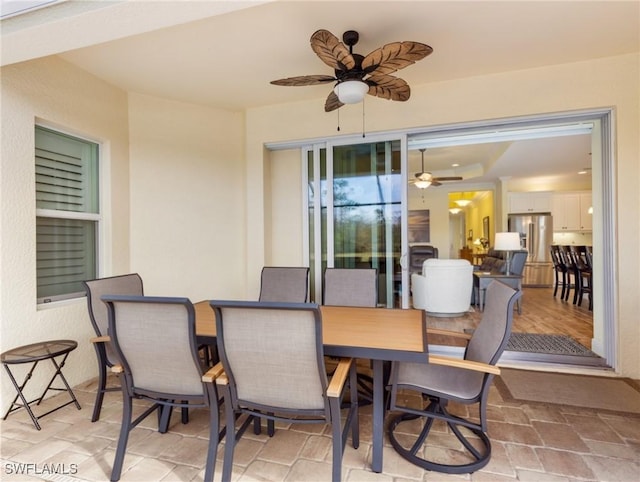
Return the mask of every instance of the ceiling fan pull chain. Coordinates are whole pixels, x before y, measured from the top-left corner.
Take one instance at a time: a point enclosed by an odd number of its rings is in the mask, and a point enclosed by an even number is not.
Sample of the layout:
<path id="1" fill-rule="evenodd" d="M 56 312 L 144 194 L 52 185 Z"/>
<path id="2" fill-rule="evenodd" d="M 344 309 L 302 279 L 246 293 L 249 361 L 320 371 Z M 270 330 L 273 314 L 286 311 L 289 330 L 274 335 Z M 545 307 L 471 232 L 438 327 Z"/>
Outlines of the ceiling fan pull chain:
<path id="1" fill-rule="evenodd" d="M 363 98 L 362 105 L 362 137 L 365 138 L 365 102 Z"/>
<path id="2" fill-rule="evenodd" d="M 340 112 L 338 109 L 337 111 L 338 120 L 337 125 L 337 130 L 339 133 L 340 129 Z"/>

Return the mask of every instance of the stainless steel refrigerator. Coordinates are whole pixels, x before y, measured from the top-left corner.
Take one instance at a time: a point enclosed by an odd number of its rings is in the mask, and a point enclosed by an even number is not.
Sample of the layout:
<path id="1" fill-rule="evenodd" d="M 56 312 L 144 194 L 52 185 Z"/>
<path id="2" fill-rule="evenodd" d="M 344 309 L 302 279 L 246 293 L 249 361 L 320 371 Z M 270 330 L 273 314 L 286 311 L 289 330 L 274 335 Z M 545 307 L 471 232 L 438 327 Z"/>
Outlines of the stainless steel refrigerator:
<path id="1" fill-rule="evenodd" d="M 528 255 L 523 274 L 523 286 L 536 287 L 548 287 L 553 285 L 553 266 L 550 255 L 550 247 L 553 242 L 553 220 L 550 213 L 539 213 L 535 214 L 508 214 L 508 231 L 513 232 L 518 232 L 520 236 L 522 247 L 528 251 Z"/>

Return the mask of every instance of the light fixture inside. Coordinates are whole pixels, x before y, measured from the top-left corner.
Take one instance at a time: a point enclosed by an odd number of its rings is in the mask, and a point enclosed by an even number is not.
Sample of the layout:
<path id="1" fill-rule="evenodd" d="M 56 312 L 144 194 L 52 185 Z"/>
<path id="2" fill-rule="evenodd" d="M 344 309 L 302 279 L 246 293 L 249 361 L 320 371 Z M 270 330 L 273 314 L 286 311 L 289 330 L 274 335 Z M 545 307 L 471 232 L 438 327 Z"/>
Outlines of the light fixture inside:
<path id="1" fill-rule="evenodd" d="M 460 207 L 465 207 L 469 205 L 472 201 L 468 199 L 461 199 L 459 200 L 455 200 L 455 203 Z"/>
<path id="2" fill-rule="evenodd" d="M 355 80 L 351 81 L 346 81 L 338 83 L 333 90 L 342 104 L 352 104 L 361 102 L 369 89 L 369 85 L 362 81 Z"/>
<path id="3" fill-rule="evenodd" d="M 419 179 L 414 182 L 414 184 L 417 188 L 421 189 L 425 189 L 429 187 L 431 185 L 431 181 L 429 180 L 423 179 Z"/>
<path id="4" fill-rule="evenodd" d="M 460 213 L 463 210 L 460 208 L 450 208 L 449 211 L 450 213 L 455 215 Z"/>

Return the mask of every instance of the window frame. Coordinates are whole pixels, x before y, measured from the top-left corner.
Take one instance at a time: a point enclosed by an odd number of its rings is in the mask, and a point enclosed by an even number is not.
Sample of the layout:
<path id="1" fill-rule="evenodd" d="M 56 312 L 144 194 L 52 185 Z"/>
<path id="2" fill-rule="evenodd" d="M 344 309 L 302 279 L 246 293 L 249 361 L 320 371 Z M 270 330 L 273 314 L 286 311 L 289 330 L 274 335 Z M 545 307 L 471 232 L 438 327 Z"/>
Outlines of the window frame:
<path id="1" fill-rule="evenodd" d="M 34 228 L 36 228 L 37 218 L 41 218 L 86 221 L 94 223 L 95 231 L 94 237 L 95 263 L 94 269 L 97 278 L 99 275 L 103 260 L 102 235 L 104 227 L 103 208 L 103 163 L 103 147 L 101 142 L 88 136 L 46 123 L 37 121 L 34 125 L 34 177 L 36 168 L 35 159 L 35 153 L 38 148 L 35 141 L 35 132 L 39 128 L 61 136 L 72 138 L 81 142 L 90 143 L 96 145 L 95 174 L 97 178 L 96 185 L 98 190 L 97 199 L 97 213 L 91 212 L 73 211 L 39 208 L 35 208 Z M 59 302 L 83 298 L 85 295 L 84 291 L 76 291 L 58 295 L 39 297 L 36 293 L 37 308 L 53 305 Z M 34 185 L 33 194 L 36 195 L 36 183 L 34 178 Z M 34 254 L 37 258 L 38 251 L 36 238 L 36 248 Z M 36 286 L 37 284 L 37 271 L 36 273 Z"/>

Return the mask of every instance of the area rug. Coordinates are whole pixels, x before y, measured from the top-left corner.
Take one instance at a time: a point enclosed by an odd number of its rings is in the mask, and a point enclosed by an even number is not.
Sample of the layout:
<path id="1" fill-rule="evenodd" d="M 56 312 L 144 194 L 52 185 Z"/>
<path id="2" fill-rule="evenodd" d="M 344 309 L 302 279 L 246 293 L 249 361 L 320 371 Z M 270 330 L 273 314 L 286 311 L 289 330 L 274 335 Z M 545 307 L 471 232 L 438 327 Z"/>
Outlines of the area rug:
<path id="1" fill-rule="evenodd" d="M 500 376 L 495 378 L 495 385 L 505 401 L 515 400 L 574 406 L 595 409 L 610 412 L 620 412 L 640 415 L 640 387 L 631 379 L 530 371 L 511 369 L 502 369 Z"/>

